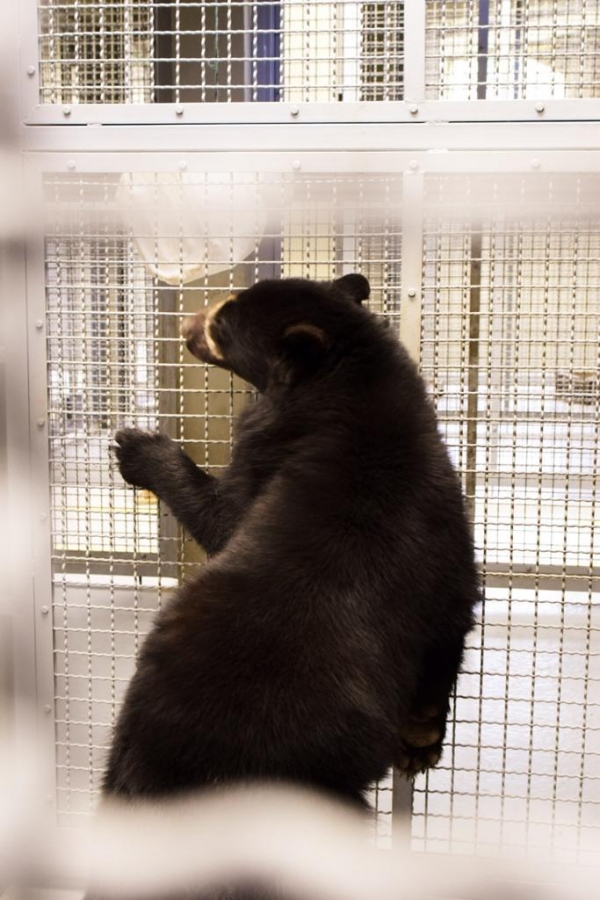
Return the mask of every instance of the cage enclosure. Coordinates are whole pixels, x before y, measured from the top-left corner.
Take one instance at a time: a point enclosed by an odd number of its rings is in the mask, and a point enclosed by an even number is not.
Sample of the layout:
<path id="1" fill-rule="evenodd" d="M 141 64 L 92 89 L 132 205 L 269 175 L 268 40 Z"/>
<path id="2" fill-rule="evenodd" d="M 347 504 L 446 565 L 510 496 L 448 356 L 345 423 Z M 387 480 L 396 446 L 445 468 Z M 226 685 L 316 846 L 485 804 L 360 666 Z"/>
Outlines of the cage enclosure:
<path id="1" fill-rule="evenodd" d="M 163 432 L 180 442 L 195 461 L 217 475 L 230 458 L 233 416 L 254 399 L 248 386 L 229 374 L 191 360 L 178 336 L 181 317 L 263 277 L 331 278 L 359 270 L 372 282 L 370 307 L 389 322 L 421 368 L 467 499 L 486 594 L 453 701 L 443 761 L 408 790 L 392 776 L 373 791 L 380 845 L 390 845 L 398 816 L 409 814 L 414 853 L 492 854 L 540 848 L 554 858 L 597 865 L 600 818 L 600 656 L 598 509 L 600 378 L 600 159 L 597 152 L 600 111 L 600 3 L 595 0 L 390 0 L 383 2 L 159 0 L 21 0 L 15 57 L 20 107 L 20 148 L 27 177 L 39 196 L 44 222 L 12 267 L 18 309 L 13 318 L 4 374 L 10 411 L 4 436 L 8 474 L 20 477 L 25 431 L 36 477 L 30 520 L 34 574 L 11 609 L 15 696 L 34 701 L 48 767 L 46 788 L 60 830 L 85 825 L 92 813 L 113 725 L 144 636 L 167 595 L 203 556 L 150 493 L 127 490 L 110 458 L 112 435 L 125 424 Z M 6 509 L 7 529 L 22 501 L 10 494 Z"/>

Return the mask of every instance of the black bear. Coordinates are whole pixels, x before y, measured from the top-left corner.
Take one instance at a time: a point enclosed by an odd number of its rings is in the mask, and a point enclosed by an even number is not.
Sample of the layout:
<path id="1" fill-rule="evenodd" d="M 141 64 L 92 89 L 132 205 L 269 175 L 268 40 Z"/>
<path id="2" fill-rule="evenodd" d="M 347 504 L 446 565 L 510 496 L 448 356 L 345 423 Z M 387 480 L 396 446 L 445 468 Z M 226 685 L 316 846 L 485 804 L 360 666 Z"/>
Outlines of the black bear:
<path id="1" fill-rule="evenodd" d="M 104 782 L 105 795 L 156 796 L 238 782 L 284 782 L 314 787 L 350 803 L 365 805 L 365 792 L 395 764 L 409 776 L 438 763 L 451 694 L 480 592 L 473 547 L 459 482 L 437 428 L 436 419 L 418 370 L 386 324 L 360 304 L 370 295 L 367 279 L 355 273 L 324 284 L 301 279 L 266 280 L 183 322 L 182 333 L 193 356 L 230 370 L 257 387 L 258 397 L 240 416 L 231 464 L 219 480 L 203 471 L 168 437 L 127 428 L 117 434 L 115 451 L 125 481 L 156 493 L 211 558 L 159 614 L 143 648 L 118 721 Z"/>

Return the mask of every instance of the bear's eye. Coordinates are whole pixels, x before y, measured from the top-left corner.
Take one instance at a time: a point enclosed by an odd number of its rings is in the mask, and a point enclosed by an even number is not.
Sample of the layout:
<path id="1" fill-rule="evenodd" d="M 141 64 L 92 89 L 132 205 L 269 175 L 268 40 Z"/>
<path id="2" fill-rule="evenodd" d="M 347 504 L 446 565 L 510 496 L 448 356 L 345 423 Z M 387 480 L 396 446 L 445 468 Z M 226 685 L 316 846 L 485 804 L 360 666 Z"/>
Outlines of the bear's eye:
<path id="1" fill-rule="evenodd" d="M 227 325 L 230 320 L 230 314 L 234 303 L 233 299 L 228 299 L 216 309 L 214 315 L 210 316 L 209 327 L 212 331 L 213 337 L 217 340 L 222 339 L 226 333 L 227 329 Z"/>
<path id="2" fill-rule="evenodd" d="M 220 305 L 217 311 L 217 318 L 220 318 L 224 313 L 227 314 L 226 310 L 231 310 L 235 301 L 237 298 L 233 295 L 232 295 L 224 301 L 222 305 Z"/>

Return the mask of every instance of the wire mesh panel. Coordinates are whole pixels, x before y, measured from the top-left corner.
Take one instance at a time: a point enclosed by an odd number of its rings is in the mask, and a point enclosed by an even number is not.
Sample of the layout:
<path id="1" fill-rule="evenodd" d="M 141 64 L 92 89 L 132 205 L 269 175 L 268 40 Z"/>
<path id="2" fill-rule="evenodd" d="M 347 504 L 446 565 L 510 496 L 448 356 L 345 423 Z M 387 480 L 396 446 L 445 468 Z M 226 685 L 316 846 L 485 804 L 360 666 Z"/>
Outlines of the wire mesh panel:
<path id="1" fill-rule="evenodd" d="M 200 364 L 189 355 L 178 335 L 181 317 L 265 276 L 294 275 L 328 279 L 349 271 L 363 271 L 372 283 L 372 308 L 397 323 L 399 311 L 401 180 L 396 176 L 372 175 L 188 174 L 132 172 L 121 174 L 47 175 L 44 183 L 53 226 L 46 240 L 46 293 L 52 523 L 54 662 L 58 812 L 61 823 L 84 822 L 93 809 L 111 733 L 140 645 L 165 597 L 203 558 L 203 552 L 180 532 L 169 513 L 150 492 L 129 490 L 116 469 L 110 447 L 116 429 L 127 424 L 165 433 L 181 443 L 196 462 L 218 475 L 230 458 L 233 416 L 253 397 L 248 386 L 222 370 Z M 382 840 L 390 835 L 391 792 L 386 783 L 375 792 Z"/>
<path id="2" fill-rule="evenodd" d="M 51 0 L 42 0 L 39 6 L 41 82 L 41 100 L 48 103 L 71 102 L 105 103 L 150 102 L 154 91 L 154 26 L 156 9 L 151 5 L 123 0 L 119 2 L 55 2 Z"/>
<path id="3" fill-rule="evenodd" d="M 324 2 L 320 0 L 285 0 L 281 2 L 251 2 L 247 0 L 157 0 L 149 3 L 138 0 L 39 0 L 40 92 L 41 103 L 102 103 L 121 104 L 171 102 L 308 101 L 401 100 L 403 76 L 403 2 Z"/>
<path id="4" fill-rule="evenodd" d="M 426 78 L 428 98 L 444 100 L 570 98 L 592 98 L 600 96 L 600 3 L 582 0 L 465 0 L 427 0 Z"/>
<path id="5" fill-rule="evenodd" d="M 424 230 L 421 359 L 453 457 L 463 478 L 484 578 L 485 600 L 479 625 L 472 636 L 454 701 L 447 745 L 440 767 L 415 783 L 413 833 L 417 849 L 468 852 L 491 852 L 537 848 L 592 862 L 600 824 L 600 666 L 598 497 L 600 384 L 600 221 L 597 214 L 600 185 L 598 177 L 538 176 L 491 179 L 430 177 L 427 187 L 429 210 L 449 209 L 447 220 L 432 211 Z"/>

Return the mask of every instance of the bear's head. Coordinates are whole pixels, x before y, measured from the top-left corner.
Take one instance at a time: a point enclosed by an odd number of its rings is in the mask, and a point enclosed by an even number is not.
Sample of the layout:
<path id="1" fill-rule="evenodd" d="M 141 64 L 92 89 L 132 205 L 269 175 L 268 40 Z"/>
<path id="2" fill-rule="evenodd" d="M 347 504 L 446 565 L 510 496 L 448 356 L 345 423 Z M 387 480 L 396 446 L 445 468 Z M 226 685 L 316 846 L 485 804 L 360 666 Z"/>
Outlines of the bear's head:
<path id="1" fill-rule="evenodd" d="M 369 297 L 370 289 L 368 280 L 360 274 L 349 274 L 331 282 L 318 282 L 302 279 L 265 280 L 183 320 L 181 333 L 190 352 L 199 360 L 230 370 L 261 390 L 265 390 L 270 383 L 292 383 L 295 377 L 313 373 L 326 366 L 328 360 L 339 357 L 345 345 L 360 326 L 373 317 L 361 308 L 361 302 Z"/>

